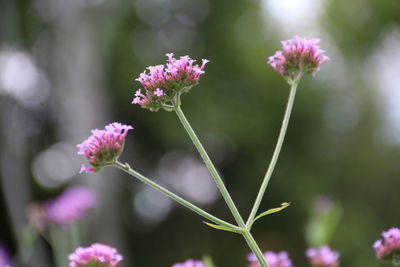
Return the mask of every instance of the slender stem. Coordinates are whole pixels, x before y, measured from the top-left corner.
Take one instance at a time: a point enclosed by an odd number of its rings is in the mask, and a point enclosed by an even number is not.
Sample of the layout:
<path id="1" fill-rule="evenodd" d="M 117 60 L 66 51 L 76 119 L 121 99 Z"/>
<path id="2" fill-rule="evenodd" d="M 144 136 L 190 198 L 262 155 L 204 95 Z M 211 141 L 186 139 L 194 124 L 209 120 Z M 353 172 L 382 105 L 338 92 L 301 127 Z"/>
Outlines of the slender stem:
<path id="1" fill-rule="evenodd" d="M 54 265 L 54 266 L 59 267 L 61 267 L 66 266 L 67 262 L 68 250 L 68 246 L 66 242 L 65 241 L 65 237 L 66 237 L 61 230 L 55 225 L 50 225 L 49 228 L 49 238 L 50 242 L 49 244 L 51 247 L 53 253 Z"/>
<path id="2" fill-rule="evenodd" d="M 38 234 L 36 230 L 28 224 L 23 229 L 19 238 L 17 256 L 16 256 L 18 261 L 21 266 L 28 266 L 29 260 L 32 254 L 34 248 L 34 244 L 37 238 Z"/>
<path id="3" fill-rule="evenodd" d="M 242 229 L 236 226 L 218 218 L 212 215 L 191 203 L 180 197 L 168 190 L 154 182 L 153 181 L 132 169 L 128 164 L 124 164 L 117 161 L 113 165 L 131 175 L 160 192 L 166 195 L 177 202 L 209 220 L 217 224 L 222 225 L 242 232 Z"/>
<path id="4" fill-rule="evenodd" d="M 243 220 L 230 195 L 217 171 L 197 136 L 191 127 L 179 105 L 175 105 L 175 111 L 180 120 L 184 127 L 194 144 L 206 165 L 223 197 L 229 208 L 237 223 L 241 227 L 246 227 Z"/>
<path id="5" fill-rule="evenodd" d="M 70 245 L 70 251 L 74 251 L 80 244 L 80 239 L 79 226 L 77 222 L 73 222 L 69 225 L 69 229 Z"/>
<path id="6" fill-rule="evenodd" d="M 291 113 L 299 80 L 298 78 L 296 81 L 292 82 L 291 86 L 290 93 L 286 109 L 279 136 L 272 158 L 267 171 L 260 188 L 256 199 L 246 224 L 247 227 L 250 226 L 257 212 L 264 194 L 274 169 L 281 150 L 281 149 L 285 136 Z"/>
<path id="7" fill-rule="evenodd" d="M 251 249 L 252 251 L 255 255 L 259 262 L 262 267 L 269 267 L 269 266 L 264 257 L 264 256 L 256 242 L 250 232 L 250 231 L 247 230 L 242 234 L 248 245 Z"/>

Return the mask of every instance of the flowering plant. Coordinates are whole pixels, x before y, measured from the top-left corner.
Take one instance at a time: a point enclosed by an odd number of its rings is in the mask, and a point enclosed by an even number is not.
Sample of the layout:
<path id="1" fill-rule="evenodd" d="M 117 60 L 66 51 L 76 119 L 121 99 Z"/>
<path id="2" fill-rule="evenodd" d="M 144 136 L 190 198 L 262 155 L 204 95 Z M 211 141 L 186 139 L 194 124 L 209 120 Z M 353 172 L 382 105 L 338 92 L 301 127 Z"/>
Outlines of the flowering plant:
<path id="1" fill-rule="evenodd" d="M 307 73 L 313 76 L 328 59 L 324 52 L 319 46 L 320 39 L 306 39 L 295 35 L 293 39 L 282 41 L 282 49 L 267 59 L 268 64 L 287 81 L 290 86 L 290 92 L 278 139 L 269 165 L 248 218 L 244 220 L 217 170 L 183 112 L 181 106 L 181 96 L 199 83 L 201 77 L 205 72 L 205 67 L 209 60 L 203 59 L 201 65 L 195 64 L 195 60 L 186 55 L 175 59 L 173 53 L 166 54 L 168 59 L 165 65 L 150 66 L 136 79 L 143 87 L 136 90 L 132 102 L 145 109 L 152 111 L 166 110 L 175 113 L 201 156 L 236 223 L 231 223 L 209 213 L 138 172 L 127 163 L 122 163 L 117 160 L 123 151 L 127 134 L 134 127 L 117 122 L 107 125 L 102 130 L 94 129 L 86 140 L 77 145 L 79 155 L 84 155 L 90 167 L 82 165 L 80 172 L 95 173 L 107 166 L 114 166 L 160 192 L 206 219 L 205 224 L 215 229 L 234 233 L 242 236 L 252 252 L 247 257 L 249 267 L 294 267 L 293 263 L 286 251 L 277 252 L 267 251 L 263 253 L 250 231 L 256 221 L 267 215 L 278 212 L 288 207 L 289 203 L 283 202 L 280 207 L 272 208 L 260 213 L 259 208 L 265 192 L 274 170 L 284 141 L 296 94 L 297 88 L 302 77 Z M 82 187 L 74 187 L 67 190 L 58 197 L 34 208 L 35 218 L 39 218 L 41 228 L 50 225 L 63 226 L 71 224 L 82 217 L 96 205 L 97 198 L 94 192 Z M 88 247 L 74 247 L 75 251 L 68 256 L 70 267 L 116 267 L 122 262 L 123 258 L 114 247 L 96 243 Z M 378 260 L 389 260 L 393 266 L 400 266 L 399 254 L 400 250 L 400 229 L 392 228 L 382 234 L 384 240 L 377 240 L 373 246 Z M 305 253 L 312 267 L 340 267 L 339 253 L 325 245 L 318 248 L 308 248 Z M 215 267 L 209 258 L 201 260 L 189 259 L 183 262 L 173 264 L 172 267 Z M 0 247 L 0 263 L 8 261 L 7 257 Z M 63 266 L 62 261 L 58 261 L 59 267 Z M 72 244 L 77 245 L 77 237 Z M 56 248 L 53 254 L 58 254 Z"/>

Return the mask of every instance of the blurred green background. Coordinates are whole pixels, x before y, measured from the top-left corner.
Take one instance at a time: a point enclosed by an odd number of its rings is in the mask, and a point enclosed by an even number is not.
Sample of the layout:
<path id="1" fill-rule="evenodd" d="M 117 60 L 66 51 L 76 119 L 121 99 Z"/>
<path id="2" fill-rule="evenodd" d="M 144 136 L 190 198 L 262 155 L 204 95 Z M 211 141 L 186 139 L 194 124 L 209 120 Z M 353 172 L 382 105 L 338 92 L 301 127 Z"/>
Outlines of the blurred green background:
<path id="1" fill-rule="evenodd" d="M 214 1 L 206 0 L 0 0 L 0 213 L 1 219 L 0 240 L 13 254 L 16 249 L 16 238 L 27 221 L 25 209 L 29 203 L 54 197 L 70 184 L 87 184 L 101 194 L 101 205 L 80 223 L 85 235 L 83 245 L 100 242 L 116 247 L 125 257 L 122 266 L 156 267 L 169 266 L 176 262 L 209 254 L 220 267 L 245 267 L 248 249 L 240 236 L 214 230 L 204 225 L 201 218 L 112 167 L 93 175 L 77 175 L 83 157 L 77 157 L 75 145 L 89 136 L 89 130 L 116 121 L 133 125 L 136 129 L 130 133 L 121 160 L 128 162 L 136 169 L 219 217 L 234 221 L 175 114 L 163 111 L 154 113 L 131 104 L 134 92 L 140 85 L 135 79 L 147 66 L 165 63 L 167 52 L 211 60 L 199 84 L 183 97 L 182 108 L 221 173 L 244 218 L 248 216 L 274 148 L 289 91 L 286 82 L 266 64 L 266 59 L 280 49 L 280 42 L 296 35 L 321 38 L 321 46 L 331 58 L 314 77 L 305 77 L 301 82 L 288 131 L 281 155 L 261 206 L 261 211 L 278 206 L 282 201 L 291 202 L 291 206 L 280 213 L 263 218 L 254 225 L 253 232 L 263 250 L 287 250 L 296 266 L 307 266 L 304 251 L 310 245 L 317 245 L 319 239 L 310 233 L 321 231 L 321 222 L 329 228 L 326 239 L 333 248 L 341 253 L 343 266 L 361 267 L 378 266 L 371 246 L 382 230 L 400 225 L 400 0 L 247 0 Z M 31 266 L 52 266 L 50 248 L 41 238 L 36 244 Z M 318 208 L 320 199 L 324 205 L 333 206 L 334 216 L 320 220 L 321 212 Z"/>

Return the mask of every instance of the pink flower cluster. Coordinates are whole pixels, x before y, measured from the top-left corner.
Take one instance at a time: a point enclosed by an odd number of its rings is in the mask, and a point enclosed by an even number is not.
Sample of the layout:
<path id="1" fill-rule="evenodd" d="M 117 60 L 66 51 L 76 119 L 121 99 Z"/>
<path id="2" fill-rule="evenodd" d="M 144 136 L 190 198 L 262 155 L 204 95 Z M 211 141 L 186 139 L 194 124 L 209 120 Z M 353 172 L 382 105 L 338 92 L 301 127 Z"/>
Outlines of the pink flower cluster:
<path id="1" fill-rule="evenodd" d="M 266 261 L 270 267 L 293 267 L 293 265 L 289 257 L 287 252 L 283 251 L 276 253 L 269 251 L 268 251 L 264 253 L 264 257 Z M 250 253 L 247 258 L 250 263 L 247 267 L 260 267 L 260 265 L 255 255 L 256 254 Z"/>
<path id="2" fill-rule="evenodd" d="M 61 195 L 54 199 L 48 201 L 42 205 L 42 212 L 43 218 L 45 222 L 50 222 L 62 225 L 68 224 L 81 218 L 89 211 L 95 207 L 97 203 L 97 194 L 92 190 L 88 188 L 81 186 L 76 186 L 66 189 Z"/>
<path id="3" fill-rule="evenodd" d="M 119 254 L 116 249 L 102 244 L 96 243 L 86 248 L 78 247 L 73 254 L 69 254 L 70 267 L 87 267 L 91 266 L 102 267 L 113 267 L 117 266 L 123 260 L 123 256 Z"/>
<path id="4" fill-rule="evenodd" d="M 382 233 L 383 241 L 380 239 L 376 241 L 375 242 L 373 246 L 377 258 L 380 259 L 390 256 L 394 253 L 396 252 L 400 252 L 400 229 L 398 228 L 390 228 L 389 230 L 385 231 Z"/>
<path id="5" fill-rule="evenodd" d="M 190 259 L 182 263 L 177 263 L 172 266 L 173 267 L 205 267 L 204 263 L 202 261 Z"/>
<path id="6" fill-rule="evenodd" d="M 139 89 L 135 92 L 135 97 L 132 102 L 133 104 L 137 104 L 144 108 L 155 111 L 163 107 L 165 103 L 172 102 L 175 100 L 177 94 L 180 94 L 187 91 L 199 82 L 200 77 L 204 72 L 204 67 L 209 60 L 203 59 L 201 66 L 193 63 L 196 61 L 187 56 L 183 56 L 176 60 L 173 53 L 169 53 L 165 55 L 168 57 L 166 65 L 162 65 L 150 66 L 135 80 L 140 82 L 144 88 L 144 93 Z"/>
<path id="7" fill-rule="evenodd" d="M 330 247 L 325 245 L 317 249 L 314 248 L 310 248 L 306 250 L 306 256 L 308 257 L 310 264 L 314 267 L 338 267 L 339 265 L 339 258 L 340 256 L 338 252 L 334 251 L 331 250 Z"/>
<path id="8" fill-rule="evenodd" d="M 277 52 L 272 56 L 268 58 L 268 62 L 276 71 L 284 76 L 289 82 L 293 82 L 296 79 L 300 78 L 303 73 L 308 72 L 312 74 L 319 70 L 320 66 L 329 59 L 324 53 L 325 51 L 319 48 L 320 39 L 307 39 L 297 36 L 296 35 L 293 39 L 282 41 L 282 50 Z"/>
<path id="9" fill-rule="evenodd" d="M 97 172 L 102 168 L 113 164 L 121 153 L 123 149 L 126 135 L 129 130 L 133 129 L 133 127 L 129 125 L 124 125 L 118 122 L 114 122 L 106 126 L 104 130 L 100 130 L 96 129 L 92 130 L 92 135 L 86 140 L 80 144 L 76 145 L 79 149 L 78 154 L 85 156 L 91 167 L 85 167 L 83 164 L 79 173 L 86 172 Z"/>

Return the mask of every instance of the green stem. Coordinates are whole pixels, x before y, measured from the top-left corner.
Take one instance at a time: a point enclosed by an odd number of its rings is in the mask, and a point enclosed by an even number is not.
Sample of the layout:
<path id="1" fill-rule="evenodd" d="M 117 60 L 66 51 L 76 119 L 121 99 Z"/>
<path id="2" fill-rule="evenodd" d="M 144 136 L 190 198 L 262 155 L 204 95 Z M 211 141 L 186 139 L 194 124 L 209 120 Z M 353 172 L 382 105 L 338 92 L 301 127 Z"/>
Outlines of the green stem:
<path id="1" fill-rule="evenodd" d="M 259 247 L 250 232 L 246 227 L 242 218 L 232 199 L 223 182 L 216 169 L 198 138 L 194 131 L 191 127 L 179 105 L 180 104 L 175 104 L 175 111 L 180 120 L 206 165 L 212 176 L 223 197 L 236 221 L 242 231 L 240 232 L 246 241 L 248 245 L 252 251 L 256 256 L 259 262 L 262 267 L 269 267 L 265 260 L 263 255 Z"/>
<path id="2" fill-rule="evenodd" d="M 210 159 L 204 148 L 186 118 L 184 114 L 179 105 L 175 105 L 175 111 L 180 120 L 191 139 L 198 151 L 200 155 L 205 163 L 213 178 L 225 201 L 228 206 L 238 225 L 243 228 L 245 225 L 243 220 L 231 197 L 224 184 L 216 169 Z"/>
<path id="3" fill-rule="evenodd" d="M 53 253 L 54 265 L 54 266 L 58 267 L 62 267 L 66 266 L 67 262 L 68 251 L 69 249 L 65 238 L 66 238 L 61 229 L 57 228 L 59 227 L 55 225 L 49 225 L 48 229 L 49 231 L 49 235 L 50 245 Z"/>
<path id="4" fill-rule="evenodd" d="M 180 197 L 149 179 L 141 174 L 132 169 L 128 164 L 123 164 L 117 161 L 114 164 L 114 166 L 135 177 L 144 183 L 150 186 L 160 192 L 163 193 L 172 199 L 184 206 L 188 208 L 207 219 L 217 224 L 225 226 L 233 229 L 238 231 L 242 231 L 242 229 L 236 226 L 218 218 L 212 215 L 191 203 Z"/>
<path id="5" fill-rule="evenodd" d="M 70 245 L 70 251 L 74 251 L 80 244 L 80 240 L 79 227 L 78 222 L 73 222 L 69 225 L 69 229 Z"/>
<path id="6" fill-rule="evenodd" d="M 250 226 L 255 217 L 268 184 L 274 169 L 281 150 L 282 145 L 284 140 L 292 109 L 296 93 L 297 86 L 300 79 L 296 79 L 298 80 L 293 81 L 291 85 L 290 93 L 286 109 L 279 136 L 272 158 L 267 171 L 260 188 L 256 199 L 246 224 L 247 228 Z"/>
<path id="7" fill-rule="evenodd" d="M 242 234 L 248 245 L 251 249 L 252 251 L 255 255 L 259 262 L 262 267 L 269 267 L 269 265 L 267 264 L 263 254 L 258 245 L 251 234 L 250 231 L 246 230 L 246 231 L 242 233 Z"/>
<path id="8" fill-rule="evenodd" d="M 18 261 L 21 266 L 28 266 L 29 261 L 31 257 L 34 248 L 34 244 L 37 238 L 38 234 L 36 230 L 28 224 L 23 229 L 19 238 L 17 256 L 16 256 Z"/>

